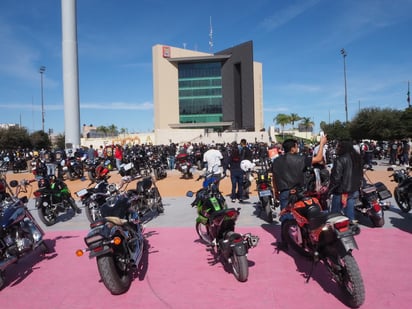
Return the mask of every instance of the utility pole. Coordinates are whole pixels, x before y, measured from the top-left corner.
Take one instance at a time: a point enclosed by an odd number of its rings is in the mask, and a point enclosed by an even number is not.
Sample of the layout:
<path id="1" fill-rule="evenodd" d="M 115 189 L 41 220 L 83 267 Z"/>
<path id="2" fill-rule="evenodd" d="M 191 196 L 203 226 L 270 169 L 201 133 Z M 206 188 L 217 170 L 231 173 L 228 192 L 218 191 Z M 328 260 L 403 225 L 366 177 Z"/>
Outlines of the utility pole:
<path id="1" fill-rule="evenodd" d="M 41 104 L 42 122 L 42 131 L 44 132 L 45 115 L 44 108 L 44 103 L 43 86 L 43 73 L 45 72 L 46 68 L 45 66 L 41 66 L 39 70 L 41 77 Z"/>
<path id="2" fill-rule="evenodd" d="M 346 73 L 346 58 L 347 54 L 345 50 L 342 47 L 341 51 L 342 57 L 343 55 L 344 69 L 344 81 L 345 99 L 345 108 L 346 124 L 348 121 L 348 117 L 347 100 L 347 90 Z"/>

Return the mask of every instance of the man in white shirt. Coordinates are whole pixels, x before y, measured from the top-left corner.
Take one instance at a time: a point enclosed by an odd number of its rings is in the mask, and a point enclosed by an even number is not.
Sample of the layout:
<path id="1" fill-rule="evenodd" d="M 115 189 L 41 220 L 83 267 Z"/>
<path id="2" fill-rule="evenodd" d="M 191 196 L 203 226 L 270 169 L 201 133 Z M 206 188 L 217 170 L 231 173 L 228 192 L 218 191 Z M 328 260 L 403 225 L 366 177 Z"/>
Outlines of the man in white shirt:
<path id="1" fill-rule="evenodd" d="M 203 162 L 207 165 L 205 165 L 208 173 L 212 173 L 220 178 L 222 173 L 222 165 L 221 161 L 223 157 L 222 153 L 218 150 L 216 149 L 216 145 L 213 143 L 211 143 L 208 150 L 204 153 L 203 158 Z"/>

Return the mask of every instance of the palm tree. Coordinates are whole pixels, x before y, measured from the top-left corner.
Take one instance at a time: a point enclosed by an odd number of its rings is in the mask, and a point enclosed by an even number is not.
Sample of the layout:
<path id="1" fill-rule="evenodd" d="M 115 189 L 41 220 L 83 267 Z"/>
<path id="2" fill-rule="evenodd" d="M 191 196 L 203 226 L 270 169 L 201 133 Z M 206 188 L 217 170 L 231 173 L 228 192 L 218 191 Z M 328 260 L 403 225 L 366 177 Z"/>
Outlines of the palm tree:
<path id="1" fill-rule="evenodd" d="M 301 118 L 302 122 L 301 120 L 301 124 L 305 129 L 306 134 L 306 138 L 307 140 L 307 135 L 308 129 L 313 127 L 314 126 L 314 122 L 312 121 L 310 117 L 303 117 Z"/>
<path id="2" fill-rule="evenodd" d="M 302 119 L 299 115 L 295 113 L 291 113 L 289 117 L 290 117 L 290 122 L 292 125 L 292 129 L 294 128 L 294 124 L 295 122 L 300 120 Z"/>
<path id="3" fill-rule="evenodd" d="M 96 129 L 96 131 L 102 132 L 104 135 L 106 137 L 109 130 L 108 129 L 106 126 L 98 126 Z"/>
<path id="4" fill-rule="evenodd" d="M 116 126 L 113 124 L 111 124 L 108 128 L 108 129 L 111 134 L 111 136 L 115 136 L 115 134 L 117 131 L 117 126 Z"/>
<path id="5" fill-rule="evenodd" d="M 283 135 L 284 130 L 284 126 L 292 121 L 290 121 L 290 116 L 285 114 L 281 114 L 283 113 L 279 114 L 272 120 L 277 124 L 280 125 L 282 129 L 282 135 L 284 139 L 284 133 Z"/>

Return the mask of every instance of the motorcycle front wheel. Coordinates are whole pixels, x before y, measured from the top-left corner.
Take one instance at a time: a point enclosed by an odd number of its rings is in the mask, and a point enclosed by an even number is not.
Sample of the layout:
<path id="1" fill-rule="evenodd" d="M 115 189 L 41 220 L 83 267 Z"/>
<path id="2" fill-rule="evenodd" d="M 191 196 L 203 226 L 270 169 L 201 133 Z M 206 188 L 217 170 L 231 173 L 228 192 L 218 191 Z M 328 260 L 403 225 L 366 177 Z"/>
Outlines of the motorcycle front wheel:
<path id="1" fill-rule="evenodd" d="M 48 206 L 44 205 L 43 199 L 38 202 L 38 205 L 36 205 L 38 209 L 38 215 L 41 221 L 47 226 L 51 226 L 55 224 L 57 219 L 57 217 L 55 212 L 52 208 L 51 210 L 50 204 L 46 205 Z"/>
<path id="2" fill-rule="evenodd" d="M 92 201 L 85 204 L 85 208 L 86 216 L 90 223 L 92 223 L 102 218 L 99 205 L 94 201 Z"/>
<path id="3" fill-rule="evenodd" d="M 247 281 L 248 277 L 248 263 L 247 256 L 245 255 L 235 255 L 235 254 L 231 257 L 231 261 L 233 273 L 235 277 L 238 281 L 243 282 Z"/>
<path id="4" fill-rule="evenodd" d="M 360 307 L 364 303 L 365 297 L 365 290 L 363 280 L 357 262 L 351 254 L 348 254 L 343 257 L 337 259 L 333 258 L 327 258 L 326 262 L 329 269 L 332 273 L 335 279 L 345 294 L 345 301 L 349 307 L 356 308 Z"/>
<path id="5" fill-rule="evenodd" d="M 212 245 L 212 238 L 210 237 L 209 228 L 207 225 L 203 224 L 200 222 L 196 222 L 196 227 L 195 225 L 196 231 L 200 239 L 205 243 L 210 245 L 211 243 Z"/>
<path id="6" fill-rule="evenodd" d="M 282 240 L 292 247 L 292 249 L 301 255 L 307 257 L 311 257 L 312 255 L 311 251 L 306 247 L 304 238 L 302 234 L 302 231 L 294 218 L 290 220 L 285 220 L 282 224 L 281 230 L 282 236 Z"/>
<path id="7" fill-rule="evenodd" d="M 105 286 L 113 295 L 117 295 L 125 293 L 130 288 L 132 279 L 130 271 L 127 269 L 123 269 L 124 265 L 119 262 L 115 262 L 115 256 L 111 255 L 105 255 L 97 257 L 97 264 L 100 275 Z"/>
<path id="8" fill-rule="evenodd" d="M 402 212 L 407 213 L 411 210 L 412 204 L 412 203 L 411 199 L 406 199 L 402 198 L 401 193 L 400 195 L 399 189 L 397 186 L 394 190 L 394 197 L 396 202 L 398 206 L 401 210 Z"/>

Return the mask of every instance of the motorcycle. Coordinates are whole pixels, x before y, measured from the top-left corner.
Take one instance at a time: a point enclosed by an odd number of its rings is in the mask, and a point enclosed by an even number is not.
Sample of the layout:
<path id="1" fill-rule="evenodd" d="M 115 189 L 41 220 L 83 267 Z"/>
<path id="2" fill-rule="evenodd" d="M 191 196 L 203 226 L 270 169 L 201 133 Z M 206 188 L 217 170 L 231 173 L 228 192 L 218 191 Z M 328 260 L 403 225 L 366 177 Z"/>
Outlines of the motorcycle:
<path id="1" fill-rule="evenodd" d="M 48 176 L 38 179 L 38 190 L 34 191 L 35 200 L 35 206 L 37 209 L 40 220 L 47 226 L 54 225 L 57 221 L 59 213 L 66 212 L 71 208 L 75 213 L 80 214 L 81 210 L 76 204 L 66 183 L 54 176 Z"/>
<path id="2" fill-rule="evenodd" d="M 74 156 L 72 156 L 64 160 L 65 164 L 64 170 L 66 173 L 68 179 L 71 180 L 77 179 L 81 179 L 84 177 L 84 173 L 83 162 L 85 159 L 85 157 L 81 158 L 78 158 Z"/>
<path id="3" fill-rule="evenodd" d="M 137 182 L 135 190 L 128 190 L 130 198 L 130 202 L 132 206 L 139 214 L 139 216 L 144 217 L 147 213 L 155 211 L 159 214 L 164 212 L 164 208 L 161 196 L 155 181 L 151 176 L 147 176 Z"/>
<path id="4" fill-rule="evenodd" d="M 151 165 L 153 170 L 154 175 L 157 181 L 158 180 L 163 179 L 167 177 L 167 172 L 166 170 L 167 164 L 163 163 L 160 158 L 161 157 L 155 156 L 154 155 L 151 161 Z"/>
<path id="5" fill-rule="evenodd" d="M 182 178 L 188 179 L 193 177 L 193 173 L 195 169 L 192 162 L 191 162 L 189 154 L 185 153 L 181 153 L 176 156 L 176 169 L 180 172 L 182 173 Z"/>
<path id="6" fill-rule="evenodd" d="M 370 219 L 374 227 L 381 227 L 385 224 L 384 215 L 384 209 L 388 209 L 390 205 L 390 202 L 385 202 L 383 201 L 392 197 L 391 193 L 382 182 L 372 183 L 364 170 L 364 177 L 360 191 L 359 197 L 355 203 L 355 210 L 362 214 Z"/>
<path id="7" fill-rule="evenodd" d="M 360 270 L 355 259 L 352 254 L 353 249 L 359 249 L 354 237 L 360 233 L 360 227 L 356 224 L 351 224 L 349 218 L 340 214 L 331 214 L 323 210 L 317 198 L 305 196 L 304 191 L 295 188 L 289 191 L 289 204 L 280 212 L 282 244 L 284 249 L 288 249 L 289 246 L 295 251 L 301 255 L 312 259 L 312 268 L 307 278 L 309 280 L 315 265 L 321 260 L 330 273 L 333 279 L 345 293 L 347 305 L 356 308 L 360 306 L 364 303 L 365 295 L 365 290 L 363 281 Z"/>
<path id="8" fill-rule="evenodd" d="M 12 168 L 14 173 L 19 173 L 21 171 L 26 171 L 28 169 L 28 165 L 26 159 L 23 157 L 19 157 L 14 160 Z"/>
<path id="9" fill-rule="evenodd" d="M 192 207 L 196 207 L 198 215 L 196 219 L 195 229 L 200 239 L 212 248 L 215 258 L 223 260 L 225 267 L 230 267 L 233 274 L 238 281 L 243 282 L 247 281 L 249 272 L 247 256 L 249 249 L 257 246 L 259 240 L 258 236 L 250 235 L 252 233 L 242 234 L 235 232 L 235 224 L 240 212 L 240 208 L 228 208 L 225 199 L 219 190 L 217 184 L 219 180 L 211 175 L 205 175 L 202 188 L 196 192 L 195 199 L 191 204 Z M 188 191 L 185 195 L 192 198 L 194 194 L 192 191 Z M 199 176 L 198 180 L 203 178 Z"/>
<path id="10" fill-rule="evenodd" d="M 6 283 L 5 276 L 5 271 L 11 264 L 16 263 L 25 256 L 39 248 L 43 254 L 50 251 L 43 239 L 44 232 L 26 207 L 28 200 L 28 196 L 19 197 L 20 193 L 28 193 L 27 187 L 34 181 L 25 180 L 19 181 L 13 180 L 8 184 L 3 174 L 0 181 L 3 192 L 0 207 L 0 289 L 2 289 Z"/>
<path id="11" fill-rule="evenodd" d="M 114 295 L 122 294 L 128 291 L 131 285 L 134 271 L 140 263 L 145 247 L 145 241 L 143 233 L 143 227 L 136 212 L 131 210 L 131 207 L 127 191 L 117 195 L 113 203 L 105 203 L 101 208 L 102 218 L 90 224 L 90 230 L 84 239 L 87 249 L 80 249 L 76 251 L 76 256 L 83 256 L 84 252 L 89 252 L 89 258 L 96 258 L 97 266 L 100 276 L 106 288 Z"/>
<path id="12" fill-rule="evenodd" d="M 410 174 L 410 168 L 405 169 L 395 170 L 391 167 L 386 170 L 394 172 L 388 177 L 394 178 L 390 181 L 393 181 L 397 183 L 397 185 L 394 189 L 394 193 L 393 194 L 396 202 L 398 206 L 402 212 L 407 213 L 411 210 L 412 206 L 412 177 Z"/>
<path id="13" fill-rule="evenodd" d="M 87 159 L 84 164 L 84 169 L 87 173 L 89 181 L 96 181 L 98 177 L 98 167 L 101 166 L 108 169 L 109 171 L 111 168 L 111 161 L 107 159 L 97 157 L 92 160 L 88 159 Z"/>
<path id="14" fill-rule="evenodd" d="M 259 199 L 260 213 L 264 212 L 267 222 L 272 223 L 274 215 L 273 214 L 275 207 L 279 207 L 279 202 L 274 198 L 274 194 L 272 184 L 272 179 L 269 172 L 268 163 L 266 160 L 260 160 L 259 169 L 251 171 L 252 175 L 256 175 L 255 181 Z"/>

